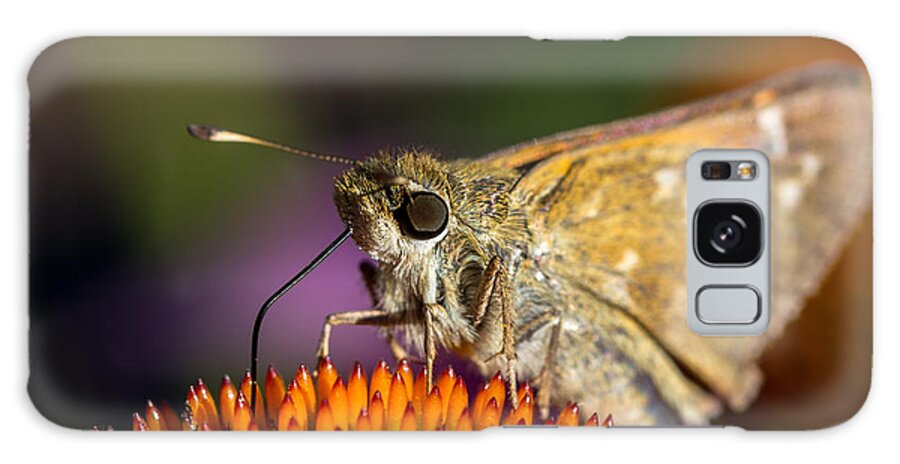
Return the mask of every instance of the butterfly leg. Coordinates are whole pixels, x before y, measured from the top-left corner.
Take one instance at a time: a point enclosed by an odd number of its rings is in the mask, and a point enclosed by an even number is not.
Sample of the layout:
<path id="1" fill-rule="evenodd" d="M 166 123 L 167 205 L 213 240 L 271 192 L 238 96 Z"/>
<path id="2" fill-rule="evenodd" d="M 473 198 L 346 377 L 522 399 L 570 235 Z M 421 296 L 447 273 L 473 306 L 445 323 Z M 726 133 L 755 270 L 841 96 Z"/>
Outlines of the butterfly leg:
<path id="1" fill-rule="evenodd" d="M 498 305 L 501 329 L 501 350 L 484 362 L 488 362 L 499 356 L 503 356 L 506 362 L 506 374 L 509 397 L 513 408 L 518 408 L 516 362 L 517 364 L 516 341 L 514 319 L 512 312 L 512 304 L 509 292 L 509 280 L 507 271 L 499 257 L 495 257 L 490 260 L 483 273 L 480 288 L 475 300 L 474 309 L 474 324 L 477 329 L 481 327 L 489 311 L 494 312 Z M 499 303 L 494 305 L 490 304 L 496 301 Z"/>
<path id="2" fill-rule="evenodd" d="M 421 358 L 411 357 L 404 347 L 397 340 L 393 333 L 394 332 L 388 332 L 385 336 L 388 346 L 396 362 L 406 359 L 407 361 L 417 363 L 422 363 Z"/>
<path id="3" fill-rule="evenodd" d="M 359 267 L 363 279 L 372 302 L 373 307 L 377 307 L 381 298 L 380 292 L 376 284 L 377 269 L 370 261 L 361 261 Z M 385 336 L 386 341 L 391 352 L 396 361 L 406 359 L 412 362 L 417 362 L 422 363 L 421 359 L 412 358 L 397 340 L 392 331 L 386 331 Z"/>
<path id="4" fill-rule="evenodd" d="M 557 316 L 555 321 L 550 328 L 551 331 L 548 343 L 547 350 L 541 371 L 535 383 L 539 388 L 536 395 L 536 401 L 541 418 L 546 419 L 549 415 L 549 411 L 553 388 L 552 383 L 556 357 L 559 346 L 559 340 L 562 323 L 561 319 Z"/>
<path id="5" fill-rule="evenodd" d="M 474 304 L 473 312 L 474 316 L 473 323 L 477 330 L 482 325 L 486 312 L 495 293 L 494 289 L 500 273 L 500 261 L 499 257 L 495 257 L 489 261 L 483 272 L 479 289 Z"/>
<path id="6" fill-rule="evenodd" d="M 343 325 L 362 325 L 388 327 L 406 323 L 404 317 L 404 313 L 389 313 L 379 310 L 365 310 L 361 311 L 353 311 L 332 313 L 328 315 L 324 324 L 320 338 L 317 351 L 317 357 L 319 361 L 330 355 L 330 345 L 331 331 L 334 326 Z"/>
<path id="7" fill-rule="evenodd" d="M 502 282 L 502 310 L 501 315 L 503 327 L 503 353 L 506 360 L 508 388 L 511 404 L 514 409 L 518 408 L 518 392 L 516 368 L 517 356 L 515 341 L 515 331 L 511 300 L 508 294 L 508 281 L 504 272 Z"/>

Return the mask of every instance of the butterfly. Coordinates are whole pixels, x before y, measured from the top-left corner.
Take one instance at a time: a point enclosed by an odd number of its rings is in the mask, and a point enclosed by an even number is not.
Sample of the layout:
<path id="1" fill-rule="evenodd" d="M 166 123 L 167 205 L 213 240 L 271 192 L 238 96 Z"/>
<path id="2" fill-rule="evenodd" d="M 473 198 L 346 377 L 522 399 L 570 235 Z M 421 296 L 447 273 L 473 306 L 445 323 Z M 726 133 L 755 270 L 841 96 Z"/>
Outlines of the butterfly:
<path id="1" fill-rule="evenodd" d="M 485 374 L 501 370 L 515 393 L 518 379 L 530 379 L 537 388 L 537 403 L 543 415 L 569 401 L 614 417 L 618 425 L 705 424 L 726 408 L 742 411 L 754 400 L 763 378 L 755 361 L 818 287 L 871 201 L 871 102 L 869 80 L 862 69 L 827 63 L 785 73 L 742 89 L 653 114 L 553 135 L 477 158 L 445 161 L 431 151 L 383 150 L 361 161 L 304 150 L 210 126 L 191 125 L 188 132 L 202 140 L 250 143 L 349 166 L 335 181 L 334 202 L 347 230 L 264 304 L 254 325 L 252 371 L 257 371 L 259 331 L 267 309 L 349 238 L 377 263 L 361 267 L 372 298 L 371 308 L 330 314 L 324 324 L 317 356 L 329 356 L 332 327 L 345 324 L 378 326 L 398 358 L 413 350 L 424 356 L 429 391 L 439 348 L 473 361 Z M 703 337 L 689 330 L 686 321 L 685 260 L 685 163 L 689 156 L 704 148 L 751 148 L 767 154 L 771 167 L 771 317 L 768 331 L 760 337 Z"/>

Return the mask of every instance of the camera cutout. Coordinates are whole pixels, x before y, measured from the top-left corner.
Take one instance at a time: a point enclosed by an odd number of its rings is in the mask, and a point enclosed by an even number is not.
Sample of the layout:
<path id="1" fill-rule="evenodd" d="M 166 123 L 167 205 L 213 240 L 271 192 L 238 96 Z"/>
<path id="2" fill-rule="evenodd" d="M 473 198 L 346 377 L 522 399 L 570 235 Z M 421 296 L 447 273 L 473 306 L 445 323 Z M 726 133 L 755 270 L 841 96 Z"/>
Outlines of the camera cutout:
<path id="1" fill-rule="evenodd" d="M 688 159 L 685 172 L 687 186 L 685 251 L 686 257 L 687 322 L 693 331 L 701 335 L 720 336 L 749 336 L 762 334 L 768 326 L 770 298 L 770 238 L 769 234 L 770 182 L 769 162 L 765 155 L 755 150 L 709 149 L 697 152 Z"/>

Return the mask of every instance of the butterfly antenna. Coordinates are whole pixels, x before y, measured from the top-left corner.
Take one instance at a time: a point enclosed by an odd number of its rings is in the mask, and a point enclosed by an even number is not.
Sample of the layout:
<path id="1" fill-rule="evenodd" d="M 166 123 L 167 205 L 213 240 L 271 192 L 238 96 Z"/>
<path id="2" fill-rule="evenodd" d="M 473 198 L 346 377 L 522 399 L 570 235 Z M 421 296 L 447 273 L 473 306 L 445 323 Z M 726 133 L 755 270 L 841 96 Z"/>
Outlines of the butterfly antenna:
<path id="1" fill-rule="evenodd" d="M 195 138 L 206 141 L 221 142 L 243 143 L 271 148 L 285 152 L 327 162 L 356 166 L 360 164 L 360 161 L 335 155 L 325 154 L 315 152 L 286 145 L 252 136 L 212 126 L 199 124 L 188 124 L 187 129 L 188 133 Z"/>
<path id="2" fill-rule="evenodd" d="M 299 272 L 268 298 L 263 304 L 258 312 L 254 323 L 251 342 L 251 372 L 252 380 L 250 405 L 251 411 L 255 411 L 258 383 L 258 363 L 259 337 L 262 323 L 267 313 L 276 302 L 302 280 L 327 258 L 342 244 L 351 236 L 352 229 L 348 226 L 344 231 Z"/>

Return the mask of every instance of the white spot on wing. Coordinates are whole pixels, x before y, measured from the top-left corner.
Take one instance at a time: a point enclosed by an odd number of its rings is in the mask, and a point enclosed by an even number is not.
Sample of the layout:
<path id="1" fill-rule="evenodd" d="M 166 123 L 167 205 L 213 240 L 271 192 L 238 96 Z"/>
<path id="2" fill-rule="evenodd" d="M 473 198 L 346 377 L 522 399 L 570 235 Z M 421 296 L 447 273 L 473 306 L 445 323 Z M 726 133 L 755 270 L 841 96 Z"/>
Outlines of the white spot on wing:
<path id="1" fill-rule="evenodd" d="M 804 187 L 800 182 L 794 179 L 784 180 L 778 189 L 778 200 L 783 207 L 787 210 L 791 210 L 795 209 L 802 199 Z"/>
<path id="2" fill-rule="evenodd" d="M 770 149 L 769 156 L 775 158 L 780 158 L 786 156 L 788 149 L 788 142 L 784 122 L 783 112 L 780 106 L 774 105 L 760 110 L 757 114 L 757 124 L 766 136 L 770 144 Z"/>
<path id="3" fill-rule="evenodd" d="M 569 319 L 563 319 L 562 322 L 562 329 L 568 331 L 576 331 L 580 329 L 580 324 L 576 322 Z"/>
<path id="4" fill-rule="evenodd" d="M 804 180 L 808 182 L 813 180 L 817 177 L 822 165 L 819 157 L 813 154 L 804 154 L 801 158 L 801 174 Z"/>
<path id="5" fill-rule="evenodd" d="M 800 172 L 798 176 L 781 181 L 777 191 L 777 201 L 784 207 L 786 211 L 791 211 L 799 206 L 807 189 L 817 178 L 822 167 L 822 163 L 817 155 L 810 153 L 800 155 Z"/>
<path id="6" fill-rule="evenodd" d="M 654 174 L 654 178 L 657 184 L 657 188 L 654 194 L 654 200 L 658 201 L 670 199 L 674 198 L 682 181 L 680 170 L 673 168 L 664 168 L 659 170 Z"/>
<path id="7" fill-rule="evenodd" d="M 640 262 L 640 258 L 638 254 L 632 249 L 627 249 L 624 253 L 622 259 L 615 266 L 616 269 L 622 272 L 627 272 L 631 270 Z"/>
<path id="8" fill-rule="evenodd" d="M 549 244 L 545 241 L 541 241 L 535 248 L 534 253 L 536 257 L 539 257 L 549 252 L 550 250 Z"/>

